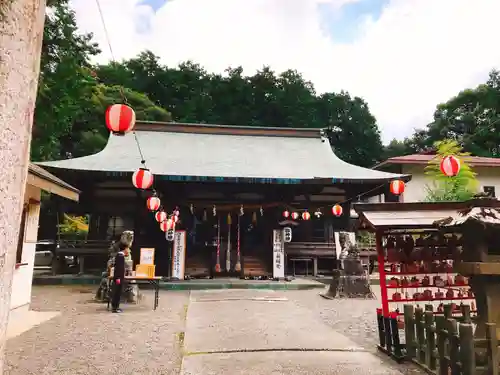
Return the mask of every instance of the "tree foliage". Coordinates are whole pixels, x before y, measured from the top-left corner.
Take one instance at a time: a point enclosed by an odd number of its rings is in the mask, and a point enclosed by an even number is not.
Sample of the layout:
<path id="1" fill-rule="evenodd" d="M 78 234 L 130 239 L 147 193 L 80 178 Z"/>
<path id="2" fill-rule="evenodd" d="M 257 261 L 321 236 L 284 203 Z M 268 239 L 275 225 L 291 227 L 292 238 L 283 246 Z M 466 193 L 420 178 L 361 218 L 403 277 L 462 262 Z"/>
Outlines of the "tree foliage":
<path id="1" fill-rule="evenodd" d="M 125 97 L 133 107 L 139 120 L 169 121 L 173 119 L 178 122 L 257 126 L 330 128 L 329 135 L 336 153 L 345 160 L 360 165 L 370 166 L 381 159 L 383 149 L 377 124 L 364 101 L 345 92 L 317 95 L 311 82 L 306 80 L 296 71 L 290 70 L 277 74 L 267 66 L 252 75 L 245 75 L 241 67 L 229 68 L 223 73 L 209 73 L 198 64 L 188 61 L 174 68 L 162 65 L 158 57 L 150 51 L 146 51 L 131 59 L 93 67 L 90 63 L 91 58 L 99 52 L 90 34 L 82 35 L 78 33 L 73 12 L 69 8 L 66 0 L 53 0 L 47 19 L 43 49 L 41 81 L 35 117 L 35 129 L 32 151 L 32 159 L 39 160 L 81 156 L 98 151 L 106 144 L 107 132 L 103 123 L 105 110 L 110 104 L 122 102 Z"/>
<path id="2" fill-rule="evenodd" d="M 304 79 L 300 73 L 290 70 L 278 74 L 267 66 L 251 75 L 244 74 L 242 67 L 230 67 L 219 73 L 210 73 L 198 64 L 188 61 L 176 67 L 164 66 L 153 52 L 145 51 L 134 58 L 93 67 L 90 60 L 99 53 L 98 46 L 92 40 L 92 35 L 78 33 L 74 14 L 68 5 L 68 0 L 49 0 L 45 26 L 39 88 L 36 105 L 32 146 L 32 160 L 42 160 L 81 156 L 99 151 L 104 145 L 108 135 L 103 123 L 105 109 L 109 104 L 122 102 L 125 98 L 133 105 L 139 120 L 149 120 L 225 124 L 229 125 L 328 128 L 327 134 L 337 155 L 348 162 L 364 166 L 371 166 L 380 161 L 391 157 L 421 152 L 434 147 L 435 143 L 443 139 L 455 140 L 464 150 L 478 156 L 500 157 L 500 73 L 493 70 L 484 84 L 463 91 L 446 102 L 438 105 L 432 122 L 404 140 L 393 140 L 383 148 L 378 126 L 365 101 L 346 92 L 317 94 L 312 83 Z"/>
<path id="3" fill-rule="evenodd" d="M 384 147 L 383 155 L 383 159 L 385 160 L 393 157 L 400 156 L 408 155 L 416 153 L 418 151 L 410 138 L 406 138 L 402 141 L 398 140 L 394 138 L 389 143 L 389 144 Z"/>
<path id="4" fill-rule="evenodd" d="M 458 201 L 464 201 L 472 198 L 476 193 L 478 184 L 475 173 L 468 163 L 468 157 L 471 153 L 462 152 L 462 148 L 455 139 L 436 142 L 435 146 L 437 150 L 436 156 L 429 162 L 425 169 L 425 174 L 431 182 L 426 186 L 427 194 L 426 201 L 435 202 Z M 457 176 L 451 177 L 445 176 L 440 169 L 440 164 L 443 158 L 449 155 L 453 155 L 458 157 L 461 163 L 461 167 Z"/>
<path id="5" fill-rule="evenodd" d="M 417 130 L 407 141 L 411 149 L 417 152 L 431 148 L 438 141 L 444 139 L 454 140 L 461 145 L 464 151 L 476 156 L 491 157 L 500 157 L 499 147 L 500 143 L 500 72 L 492 70 L 487 81 L 473 89 L 466 89 L 446 102 L 438 105 L 435 112 L 433 121 L 423 129 Z"/>
<path id="6" fill-rule="evenodd" d="M 106 144 L 107 132 L 103 125 L 105 109 L 110 104 L 123 102 L 123 96 L 118 88 L 101 85 L 89 60 L 99 52 L 97 45 L 93 43 L 91 34 L 80 34 L 77 29 L 74 12 L 69 8 L 67 0 L 52 0 L 47 11 L 45 23 L 41 62 L 41 69 L 34 121 L 31 157 L 35 161 L 80 156 L 99 151 Z M 144 94 L 125 89 L 125 97 L 132 103 L 140 119 L 168 121 L 171 117 L 167 111 L 157 106 Z"/>
<path id="7" fill-rule="evenodd" d="M 64 214 L 62 223 L 58 225 L 58 229 L 59 235 L 62 239 L 67 240 L 73 240 L 84 239 L 87 237 L 89 228 L 89 218 L 86 216 L 75 216 Z"/>
<path id="8" fill-rule="evenodd" d="M 98 67 L 97 72 L 102 82 L 107 85 L 122 85 L 134 90 L 146 93 L 156 104 L 169 110 L 176 121 L 191 123 L 206 123 L 268 127 L 313 128 L 330 128 L 329 136 L 336 153 L 346 161 L 360 165 L 369 166 L 380 160 L 383 150 L 378 126 L 366 103 L 360 98 L 350 96 L 347 92 L 317 94 L 312 83 L 304 79 L 300 73 L 290 70 L 277 74 L 267 66 L 252 75 L 245 75 L 241 67 L 229 68 L 222 74 L 208 73 L 199 65 L 189 61 L 181 64 L 176 68 L 170 68 L 161 64 L 159 58 L 150 51 L 145 51 L 136 58 Z"/>

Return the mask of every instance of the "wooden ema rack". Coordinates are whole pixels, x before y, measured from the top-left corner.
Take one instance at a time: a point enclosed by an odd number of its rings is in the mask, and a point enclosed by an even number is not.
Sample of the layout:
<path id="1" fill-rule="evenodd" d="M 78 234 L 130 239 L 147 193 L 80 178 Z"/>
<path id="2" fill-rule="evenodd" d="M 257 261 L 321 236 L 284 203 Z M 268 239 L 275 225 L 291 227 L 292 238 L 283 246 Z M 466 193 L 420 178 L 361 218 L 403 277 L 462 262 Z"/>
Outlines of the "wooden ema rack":
<path id="1" fill-rule="evenodd" d="M 476 312 L 475 296 L 469 286 L 467 279 L 454 271 L 453 262 L 461 255 L 461 246 L 460 241 L 455 234 L 441 234 L 434 231 L 414 233 L 408 231 L 395 234 L 380 234 L 377 249 L 383 316 L 401 316 L 403 304 L 410 304 L 417 305 L 430 304 L 434 306 L 434 315 L 442 314 L 444 310 L 444 305 L 450 304 L 453 314 L 459 314 L 463 305 L 469 306 L 471 312 Z"/>

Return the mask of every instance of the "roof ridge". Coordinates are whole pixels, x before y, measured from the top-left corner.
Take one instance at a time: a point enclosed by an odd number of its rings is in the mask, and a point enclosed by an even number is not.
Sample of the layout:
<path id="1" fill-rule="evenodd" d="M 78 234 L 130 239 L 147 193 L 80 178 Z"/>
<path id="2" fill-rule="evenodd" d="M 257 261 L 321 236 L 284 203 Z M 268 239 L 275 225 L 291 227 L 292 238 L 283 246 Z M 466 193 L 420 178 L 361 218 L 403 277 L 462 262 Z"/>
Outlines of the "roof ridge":
<path id="1" fill-rule="evenodd" d="M 320 128 L 304 128 L 274 127 L 251 126 L 219 124 L 191 123 L 169 122 L 145 121 L 137 121 L 135 128 L 136 131 L 152 131 L 165 132 L 204 133 L 237 135 L 270 136 L 313 137 L 321 138 L 324 129 Z"/>
<path id="2" fill-rule="evenodd" d="M 379 163 L 372 167 L 372 169 L 377 169 L 383 166 L 390 164 L 426 164 L 431 160 L 440 156 L 435 154 L 425 154 L 415 153 L 415 154 L 395 156 L 387 159 L 384 161 Z M 500 158 L 486 157 L 468 155 L 464 157 L 473 165 L 487 167 L 500 167 Z"/>

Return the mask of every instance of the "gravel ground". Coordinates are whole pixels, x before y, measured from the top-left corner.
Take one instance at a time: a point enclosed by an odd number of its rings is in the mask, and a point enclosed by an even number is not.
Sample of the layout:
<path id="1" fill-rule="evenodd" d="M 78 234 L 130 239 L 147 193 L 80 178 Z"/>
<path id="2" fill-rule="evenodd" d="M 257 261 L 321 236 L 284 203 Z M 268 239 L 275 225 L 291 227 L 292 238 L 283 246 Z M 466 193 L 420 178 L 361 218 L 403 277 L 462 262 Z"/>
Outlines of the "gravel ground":
<path id="1" fill-rule="evenodd" d="M 61 315 L 19 336 L 8 341 L 6 355 L 7 364 L 5 374 L 12 375 L 106 375 L 179 374 L 181 359 L 181 347 L 184 339 L 186 310 L 189 303 L 189 292 L 161 291 L 159 308 L 156 312 L 152 311 L 152 291 L 145 291 L 145 300 L 139 305 L 124 305 L 124 314 L 112 314 L 106 311 L 106 306 L 92 301 L 96 287 L 33 286 L 32 309 L 43 311 L 62 311 Z M 319 296 L 320 290 L 313 290 L 276 292 L 300 306 L 310 310 L 336 331 L 343 334 L 359 345 L 374 352 L 378 339 L 375 317 L 375 310 L 380 304 L 378 300 L 360 300 L 346 299 L 326 300 Z M 378 356 L 406 375 L 424 374 L 411 365 L 397 365 L 383 354 Z"/>
<path id="2" fill-rule="evenodd" d="M 62 311 L 61 315 L 23 334 L 8 341 L 6 353 L 7 364 L 5 374 L 12 375 L 95 375 L 105 375 L 178 374 L 181 362 L 180 347 L 183 335 L 188 296 L 187 292 L 161 292 L 158 311 L 152 311 L 153 291 L 145 291 L 145 300 L 139 305 L 124 305 L 124 314 L 113 314 L 106 311 L 106 305 L 91 301 L 96 288 L 88 287 L 33 286 L 32 309 L 43 311 Z"/>

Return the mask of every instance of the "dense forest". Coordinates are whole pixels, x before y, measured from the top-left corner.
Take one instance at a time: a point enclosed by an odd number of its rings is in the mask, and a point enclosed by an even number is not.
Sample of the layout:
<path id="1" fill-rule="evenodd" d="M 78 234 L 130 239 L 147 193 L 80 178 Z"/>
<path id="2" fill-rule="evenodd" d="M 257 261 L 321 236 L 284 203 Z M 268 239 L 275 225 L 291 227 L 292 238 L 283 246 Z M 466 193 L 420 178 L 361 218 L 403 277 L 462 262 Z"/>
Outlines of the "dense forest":
<path id="1" fill-rule="evenodd" d="M 92 58 L 100 52 L 91 35 L 84 35 L 78 32 L 74 15 L 66 0 L 52 0 L 46 17 L 41 70 L 32 145 L 32 159 L 37 161 L 81 156 L 96 152 L 103 148 L 108 137 L 104 122 L 104 113 L 107 106 L 127 100 L 137 113 L 137 119 L 144 120 L 259 126 L 329 128 L 328 134 L 337 155 L 349 162 L 368 167 L 388 157 L 418 152 L 432 147 L 435 142 L 446 138 L 456 140 L 468 151 L 480 156 L 496 156 L 500 134 L 497 130 L 500 118 L 500 74 L 492 71 L 488 82 L 474 89 L 463 91 L 446 103 L 438 105 L 432 122 L 403 141 L 394 140 L 387 146 L 383 147 L 377 122 L 365 101 L 346 92 L 317 94 L 312 83 L 305 80 L 298 71 L 290 70 L 277 74 L 266 66 L 252 75 L 246 75 L 241 67 L 228 67 L 224 73 L 210 73 L 194 62 L 185 62 L 176 67 L 166 67 L 151 51 L 145 51 L 135 58 L 98 66 L 91 65 Z"/>

